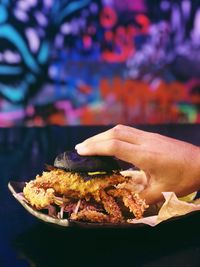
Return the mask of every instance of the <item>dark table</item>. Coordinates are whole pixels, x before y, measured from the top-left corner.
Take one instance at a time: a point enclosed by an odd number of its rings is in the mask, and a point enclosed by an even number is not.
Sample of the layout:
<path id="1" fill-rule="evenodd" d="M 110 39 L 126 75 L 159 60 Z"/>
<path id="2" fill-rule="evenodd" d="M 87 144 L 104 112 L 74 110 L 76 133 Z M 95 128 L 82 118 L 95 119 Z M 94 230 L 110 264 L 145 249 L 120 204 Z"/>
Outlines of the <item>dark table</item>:
<path id="1" fill-rule="evenodd" d="M 142 226 L 125 229 L 109 229 L 103 228 L 99 229 L 77 228 L 63 228 L 50 225 L 41 222 L 29 214 L 13 197 L 6 187 L 9 180 L 24 181 L 32 178 L 43 170 L 45 163 L 52 164 L 53 160 L 58 153 L 64 150 L 73 148 L 75 144 L 92 135 L 106 129 L 107 127 L 47 127 L 43 128 L 24 128 L 0 129 L 0 165 L 1 171 L 0 190 L 0 267 L 42 267 L 79 266 L 83 267 L 120 266 L 140 266 L 144 267 L 163 266 L 179 266 L 192 267 L 200 266 L 200 212 L 191 214 L 183 218 L 163 223 L 153 228 L 146 226 Z M 161 133 L 200 145 L 200 125 L 166 125 L 162 126 L 141 126 L 140 128 Z"/>

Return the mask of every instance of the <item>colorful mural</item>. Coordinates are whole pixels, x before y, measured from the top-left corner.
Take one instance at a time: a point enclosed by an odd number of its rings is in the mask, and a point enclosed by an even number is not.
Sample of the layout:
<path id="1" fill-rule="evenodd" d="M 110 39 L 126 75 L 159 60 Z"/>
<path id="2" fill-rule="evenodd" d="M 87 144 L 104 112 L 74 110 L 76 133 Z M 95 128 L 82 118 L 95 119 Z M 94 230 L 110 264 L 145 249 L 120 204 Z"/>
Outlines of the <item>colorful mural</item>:
<path id="1" fill-rule="evenodd" d="M 38 126 L 49 125 L 104 125 L 120 123 L 128 124 L 185 123 L 200 123 L 200 5 L 198 1 L 140 0 L 136 1 L 128 0 L 100 0 L 96 1 L 86 0 L 73 1 L 67 0 L 0 0 L 0 126 L 4 127 L 16 125 Z"/>

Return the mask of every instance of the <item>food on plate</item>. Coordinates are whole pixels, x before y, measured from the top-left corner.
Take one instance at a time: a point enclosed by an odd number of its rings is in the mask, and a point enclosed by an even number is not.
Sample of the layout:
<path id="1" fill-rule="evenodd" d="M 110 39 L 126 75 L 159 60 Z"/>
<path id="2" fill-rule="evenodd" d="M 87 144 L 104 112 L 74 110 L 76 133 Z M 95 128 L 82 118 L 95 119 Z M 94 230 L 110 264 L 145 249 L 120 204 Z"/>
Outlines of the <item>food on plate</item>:
<path id="1" fill-rule="evenodd" d="M 129 189 L 128 184 L 132 181 L 130 176 L 123 176 L 120 172 L 121 168 L 118 160 L 113 157 L 103 156 L 81 156 L 75 151 L 66 151 L 55 158 L 54 166 L 50 167 L 40 175 L 37 175 L 35 179 L 27 183 L 23 190 L 24 197 L 31 206 L 38 210 L 42 210 L 49 209 L 50 215 L 59 218 L 66 218 L 77 221 L 95 222 L 118 223 L 126 222 L 129 219 L 134 218 L 138 219 L 142 218 L 144 212 L 148 206 L 143 199 L 140 198 L 138 194 Z"/>

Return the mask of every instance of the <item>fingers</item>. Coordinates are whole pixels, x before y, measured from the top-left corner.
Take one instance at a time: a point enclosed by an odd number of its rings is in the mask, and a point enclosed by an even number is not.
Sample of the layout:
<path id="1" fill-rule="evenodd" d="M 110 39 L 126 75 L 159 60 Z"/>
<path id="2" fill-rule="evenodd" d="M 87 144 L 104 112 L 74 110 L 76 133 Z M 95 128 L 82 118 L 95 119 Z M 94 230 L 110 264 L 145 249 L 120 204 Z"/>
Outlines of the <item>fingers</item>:
<path id="1" fill-rule="evenodd" d="M 131 163 L 140 168 L 142 167 L 143 157 L 145 154 L 139 147 L 138 145 L 132 144 L 118 140 L 114 139 L 110 140 L 107 140 L 95 142 L 83 142 L 83 143 L 76 146 L 77 152 L 81 155 L 101 155 L 114 156 L 124 161 Z"/>
<path id="2" fill-rule="evenodd" d="M 96 135 L 92 137 L 85 140 L 84 142 L 85 144 L 89 144 L 93 142 L 97 142 L 115 139 L 119 140 L 133 144 L 140 144 L 142 140 L 146 134 L 145 132 L 132 127 L 122 125 L 118 125 L 102 133 Z"/>

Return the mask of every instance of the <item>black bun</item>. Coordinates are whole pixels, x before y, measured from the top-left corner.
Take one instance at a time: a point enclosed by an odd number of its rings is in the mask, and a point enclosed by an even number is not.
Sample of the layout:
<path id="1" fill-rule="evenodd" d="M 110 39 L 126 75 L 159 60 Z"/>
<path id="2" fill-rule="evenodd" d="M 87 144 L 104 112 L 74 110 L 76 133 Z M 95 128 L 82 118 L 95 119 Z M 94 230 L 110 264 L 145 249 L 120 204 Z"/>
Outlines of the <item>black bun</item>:
<path id="1" fill-rule="evenodd" d="M 58 155 L 54 161 L 54 165 L 55 167 L 63 169 L 67 171 L 82 172 L 86 172 L 105 171 L 110 171 L 117 170 L 121 169 L 119 165 L 117 160 L 113 157 L 107 156 L 83 156 L 79 155 L 75 150 L 73 151 L 67 151 Z"/>

